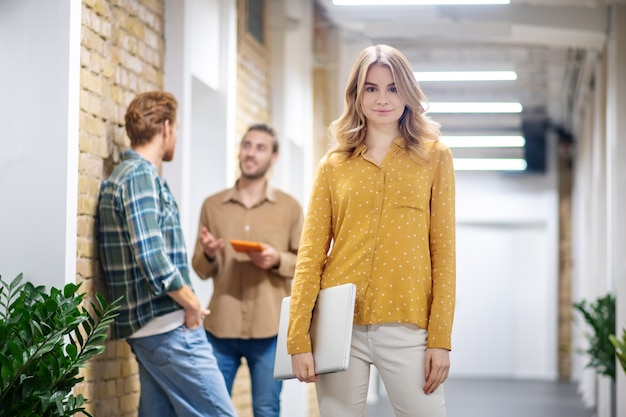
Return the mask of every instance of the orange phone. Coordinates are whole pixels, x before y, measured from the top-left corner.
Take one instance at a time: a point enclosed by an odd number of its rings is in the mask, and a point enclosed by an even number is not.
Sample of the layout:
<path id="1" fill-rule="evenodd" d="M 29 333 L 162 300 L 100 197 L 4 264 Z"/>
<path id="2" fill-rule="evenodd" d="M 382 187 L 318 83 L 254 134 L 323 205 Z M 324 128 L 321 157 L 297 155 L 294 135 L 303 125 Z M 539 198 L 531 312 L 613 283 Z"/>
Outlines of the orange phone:
<path id="1" fill-rule="evenodd" d="M 239 240 L 231 239 L 230 242 L 234 249 L 238 252 L 259 251 L 263 251 L 263 245 L 259 242 Z"/>

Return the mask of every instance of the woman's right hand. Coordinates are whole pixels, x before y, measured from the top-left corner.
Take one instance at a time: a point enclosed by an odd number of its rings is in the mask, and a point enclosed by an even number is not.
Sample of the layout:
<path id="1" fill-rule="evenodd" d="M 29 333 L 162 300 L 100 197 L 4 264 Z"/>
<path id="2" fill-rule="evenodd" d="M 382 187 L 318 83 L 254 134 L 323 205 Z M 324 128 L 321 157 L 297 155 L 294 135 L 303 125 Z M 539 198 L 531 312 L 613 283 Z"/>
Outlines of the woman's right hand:
<path id="1" fill-rule="evenodd" d="M 304 382 L 309 383 L 317 381 L 317 376 L 315 373 L 315 365 L 313 356 L 311 352 L 306 352 L 308 353 L 295 354 L 291 356 L 292 364 L 292 369 L 296 377 L 300 382 Z"/>

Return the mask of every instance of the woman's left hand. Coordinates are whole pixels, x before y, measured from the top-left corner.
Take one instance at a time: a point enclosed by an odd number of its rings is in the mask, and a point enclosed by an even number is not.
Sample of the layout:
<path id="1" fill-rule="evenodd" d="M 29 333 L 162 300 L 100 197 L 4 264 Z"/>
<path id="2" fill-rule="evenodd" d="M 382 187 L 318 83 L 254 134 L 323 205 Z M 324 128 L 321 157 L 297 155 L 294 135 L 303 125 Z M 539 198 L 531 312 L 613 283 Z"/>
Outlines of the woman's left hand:
<path id="1" fill-rule="evenodd" d="M 449 372 L 450 364 L 449 351 L 445 349 L 435 348 L 427 348 L 425 354 L 425 379 L 426 381 L 423 389 L 425 394 L 431 394 L 447 379 Z"/>

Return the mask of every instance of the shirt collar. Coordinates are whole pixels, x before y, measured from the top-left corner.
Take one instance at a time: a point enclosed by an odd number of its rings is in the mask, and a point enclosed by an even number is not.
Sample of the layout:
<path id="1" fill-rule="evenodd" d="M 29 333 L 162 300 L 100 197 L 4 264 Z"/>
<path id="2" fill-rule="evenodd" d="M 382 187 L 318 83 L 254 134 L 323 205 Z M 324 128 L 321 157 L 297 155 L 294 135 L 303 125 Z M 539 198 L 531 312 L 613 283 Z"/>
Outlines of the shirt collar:
<path id="1" fill-rule="evenodd" d="M 239 180 L 237 180 L 234 186 L 226 193 L 222 202 L 225 203 L 232 202 L 236 202 L 242 205 L 242 200 L 240 191 L 238 190 L 238 186 Z M 275 203 L 277 198 L 277 189 L 271 186 L 267 180 L 265 182 L 265 197 L 254 205 L 260 204 L 265 201 L 267 201 L 271 203 Z"/>
<path id="2" fill-rule="evenodd" d="M 402 137 L 395 138 L 391 145 L 390 150 L 395 154 L 401 149 L 406 149 L 406 144 Z M 358 156 L 363 157 L 367 151 L 367 146 L 363 143 L 357 147 L 356 153 Z"/>
<path id="3" fill-rule="evenodd" d="M 400 137 L 399 137 L 395 139 L 392 144 L 392 148 L 399 148 L 406 149 L 406 142 Z"/>
<path id="4" fill-rule="evenodd" d="M 157 171 L 157 168 L 149 161 L 142 157 L 142 156 L 132 149 L 128 149 L 121 152 L 120 157 L 122 161 L 132 160 L 136 160 L 144 162 L 149 166 L 155 171 Z"/>
<path id="5" fill-rule="evenodd" d="M 137 152 L 132 149 L 128 149 L 123 151 L 122 152 L 120 156 L 121 156 L 121 160 L 136 159 L 143 159 Z"/>

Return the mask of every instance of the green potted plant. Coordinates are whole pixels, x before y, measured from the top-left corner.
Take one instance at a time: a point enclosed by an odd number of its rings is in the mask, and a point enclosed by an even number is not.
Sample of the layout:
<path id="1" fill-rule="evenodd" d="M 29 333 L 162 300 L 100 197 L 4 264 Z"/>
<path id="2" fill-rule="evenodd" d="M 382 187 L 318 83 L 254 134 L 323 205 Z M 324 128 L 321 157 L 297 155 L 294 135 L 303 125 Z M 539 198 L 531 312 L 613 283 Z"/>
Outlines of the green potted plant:
<path id="1" fill-rule="evenodd" d="M 615 297 L 609 293 L 591 302 L 583 300 L 574 304 L 574 308 L 581 313 L 584 319 L 589 326 L 591 331 L 584 333 L 590 345 L 583 352 L 589 356 L 589 361 L 587 367 L 593 368 L 599 376 L 598 383 L 605 377 L 609 385 L 602 385 L 609 390 L 610 402 L 606 410 L 609 416 L 616 416 L 616 398 L 615 375 L 616 369 L 615 362 L 615 357 L 616 353 L 614 345 L 611 343 L 610 336 L 614 335 L 616 319 L 616 304 Z"/>
<path id="2" fill-rule="evenodd" d="M 614 347 L 616 352 L 617 358 L 624 372 L 626 372 L 626 327 L 624 327 L 622 335 L 621 340 L 614 335 L 609 335 L 609 339 Z"/>
<path id="3" fill-rule="evenodd" d="M 607 376 L 615 381 L 615 358 L 616 352 L 614 347 L 609 338 L 610 335 L 614 335 L 615 327 L 615 298 L 611 293 L 599 298 L 593 302 L 589 302 L 585 300 L 573 303 L 575 309 L 580 312 L 592 331 L 585 334 L 589 343 L 588 348 L 584 351 L 589 357 L 588 367 L 594 368 L 598 374 Z"/>
<path id="4" fill-rule="evenodd" d="M 72 388 L 84 379 L 78 375 L 81 368 L 85 367 L 89 359 L 105 350 L 102 341 L 106 338 L 109 325 L 117 315 L 118 300 L 108 304 L 100 294 L 95 294 L 95 300 L 88 303 L 87 308 L 83 306 L 84 293 L 78 293 L 80 285 L 68 284 L 61 290 L 53 287 L 47 292 L 43 286 L 36 287 L 30 282 L 22 283 L 23 275 L 19 274 L 10 284 L 0 280 L 0 417 L 53 416 L 72 416 L 79 413 L 90 415 L 85 408 L 86 399 L 81 394 L 73 395 Z"/>

